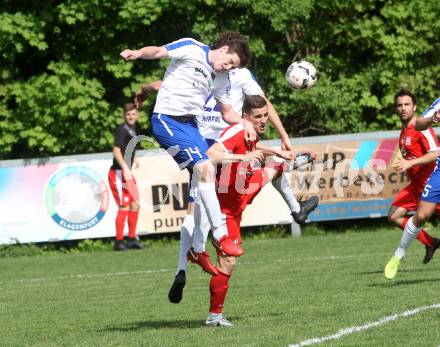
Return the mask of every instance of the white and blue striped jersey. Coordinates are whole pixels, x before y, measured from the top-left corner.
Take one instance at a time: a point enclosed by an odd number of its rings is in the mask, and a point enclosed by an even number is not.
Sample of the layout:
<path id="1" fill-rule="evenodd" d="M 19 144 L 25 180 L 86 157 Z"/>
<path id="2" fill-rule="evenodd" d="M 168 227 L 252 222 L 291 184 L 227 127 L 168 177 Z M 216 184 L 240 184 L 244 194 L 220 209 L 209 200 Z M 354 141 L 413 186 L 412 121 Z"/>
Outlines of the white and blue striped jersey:
<path id="1" fill-rule="evenodd" d="M 432 117 L 436 111 L 440 110 L 440 98 L 438 98 L 422 113 L 422 117 L 426 118 L 428 117 Z M 427 183 L 427 185 L 430 180 L 431 182 L 431 177 L 435 176 L 435 179 L 439 180 L 438 175 L 439 170 L 440 172 L 440 156 L 438 156 L 436 160 L 436 165 L 432 174 L 430 178 Z M 422 200 L 430 201 L 432 200 L 426 200 L 424 195 L 422 193 Z M 433 174 L 435 173 L 436 175 Z"/>
<path id="2" fill-rule="evenodd" d="M 243 102 L 246 95 L 264 95 L 263 91 L 250 71 L 246 68 L 238 68 L 229 71 L 229 77 L 231 85 L 230 95 L 231 97 L 231 103 L 234 111 L 241 115 L 242 113 Z M 222 131 L 230 125 L 224 121 L 220 112 L 219 111 L 214 95 L 210 94 L 207 99 L 205 105 L 203 115 L 197 117 L 197 122 L 201 135 L 205 138 L 214 140 L 219 138 Z"/>
<path id="3" fill-rule="evenodd" d="M 437 98 L 422 114 L 422 116 L 426 118 L 429 117 L 433 116 L 434 112 L 440 110 L 440 98 Z"/>
<path id="4" fill-rule="evenodd" d="M 230 84 L 227 72 L 221 73 L 215 73 L 208 60 L 208 54 L 210 50 L 208 46 L 193 39 L 189 38 L 185 38 L 173 42 L 164 46 L 168 51 L 168 55 L 171 60 L 171 62 L 167 69 L 157 96 L 154 113 L 158 113 L 176 116 L 191 115 L 200 116 L 203 114 L 205 101 L 210 93 L 216 97 L 219 101 L 225 104 L 231 104 L 229 93 L 230 91 Z"/>

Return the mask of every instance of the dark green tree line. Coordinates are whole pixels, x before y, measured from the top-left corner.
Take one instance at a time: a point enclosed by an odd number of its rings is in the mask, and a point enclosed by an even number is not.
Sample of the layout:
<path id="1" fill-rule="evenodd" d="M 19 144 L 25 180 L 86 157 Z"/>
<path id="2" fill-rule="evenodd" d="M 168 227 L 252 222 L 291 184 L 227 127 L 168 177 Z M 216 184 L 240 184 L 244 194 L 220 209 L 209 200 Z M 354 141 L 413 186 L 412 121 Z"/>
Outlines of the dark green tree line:
<path id="1" fill-rule="evenodd" d="M 161 45 L 182 37 L 193 37 L 207 43 L 213 43 L 219 32 L 226 30 L 237 30 L 248 36 L 255 57 L 250 67 L 280 114 L 287 129 L 292 136 L 355 132 L 398 128 L 399 120 L 393 109 L 393 96 L 400 87 L 410 87 L 419 97 L 421 111 L 439 94 L 439 61 L 440 7 L 435 0 L 412 0 L 394 1 L 374 0 L 344 1 L 304 0 L 257 1 L 241 0 L 183 0 L 114 0 L 107 2 L 100 0 L 20 1 L 4 0 L 0 6 L 0 155 L 1 159 L 109 151 L 112 145 L 114 128 L 121 120 L 121 104 L 129 100 L 140 85 L 162 77 L 167 61 L 137 61 L 129 64 L 119 58 L 119 52 L 126 48 L 136 48 L 146 45 Z M 298 92 L 290 90 L 284 79 L 284 73 L 293 58 L 307 59 L 316 65 L 320 73 L 320 80 L 314 89 Z M 148 115 L 154 102 L 153 98 L 147 102 L 142 114 L 141 126 L 148 132 Z"/>

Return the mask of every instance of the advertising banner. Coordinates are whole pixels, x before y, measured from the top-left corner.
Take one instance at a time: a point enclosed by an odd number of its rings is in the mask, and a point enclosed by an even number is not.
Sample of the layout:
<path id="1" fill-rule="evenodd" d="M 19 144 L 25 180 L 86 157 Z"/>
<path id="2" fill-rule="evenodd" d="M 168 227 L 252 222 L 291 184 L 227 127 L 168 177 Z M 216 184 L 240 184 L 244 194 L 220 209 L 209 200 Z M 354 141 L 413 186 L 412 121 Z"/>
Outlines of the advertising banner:
<path id="1" fill-rule="evenodd" d="M 55 163 L 32 163 L 28 165 L 0 166 L 0 207 L 2 211 L 0 219 L 0 243 L 55 241 L 73 239 L 80 239 L 92 237 L 106 237 L 111 235 L 114 228 L 114 217 L 116 213 L 116 206 L 112 203 L 107 181 L 107 176 L 110 160 L 103 160 L 95 159 L 80 161 L 70 159 Z"/>
<path id="2" fill-rule="evenodd" d="M 305 170 L 298 170 L 292 177 L 292 187 L 294 192 L 307 198 L 312 195 L 317 195 L 320 199 L 319 209 L 310 215 L 310 221 L 317 221 L 386 216 L 390 204 L 394 197 L 409 181 L 406 174 L 396 172 L 392 167 L 393 161 L 400 152 L 398 145 L 398 137 L 374 140 L 344 141 L 308 145 L 310 146 L 304 147 L 317 152 L 317 160 Z"/>
<path id="3" fill-rule="evenodd" d="M 117 209 L 109 188 L 107 177 L 112 160 L 111 153 L 23 161 L 19 160 L 0 162 L 0 243 L 57 241 L 62 240 L 109 237 L 114 237 L 114 222 Z M 320 199 L 320 205 L 310 216 L 310 221 L 316 221 L 386 216 L 392 197 L 409 182 L 406 175 L 394 172 L 391 165 L 398 152 L 398 131 L 304 138 L 292 141 L 296 151 L 315 151 L 318 158 L 312 163 L 291 173 L 291 186 L 297 197 L 307 198 L 316 194 Z M 140 192 L 140 212 L 138 224 L 138 233 L 143 234 L 179 231 L 188 203 L 188 173 L 180 170 L 172 159 L 164 150 L 138 151 L 139 165 L 132 169 Z M 244 213 L 242 225 L 247 226 L 291 223 L 292 219 L 287 207 L 272 185 L 268 183 Z M 267 145 L 278 145 L 277 141 L 266 141 Z"/>

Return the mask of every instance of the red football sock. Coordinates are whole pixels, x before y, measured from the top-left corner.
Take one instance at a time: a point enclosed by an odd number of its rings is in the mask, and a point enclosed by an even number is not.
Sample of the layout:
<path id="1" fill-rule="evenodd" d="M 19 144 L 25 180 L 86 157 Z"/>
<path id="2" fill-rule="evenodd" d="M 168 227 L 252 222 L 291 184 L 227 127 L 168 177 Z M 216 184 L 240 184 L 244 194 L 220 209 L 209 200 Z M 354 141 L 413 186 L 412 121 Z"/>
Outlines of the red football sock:
<path id="1" fill-rule="evenodd" d="M 136 229 L 138 218 L 138 211 L 129 211 L 128 214 L 128 224 L 129 230 L 128 237 L 132 239 L 134 239 L 136 236 Z"/>
<path id="2" fill-rule="evenodd" d="M 433 241 L 433 238 L 423 229 L 421 229 L 418 234 L 417 236 L 417 240 L 418 240 L 423 244 L 429 246 L 431 246 Z"/>
<path id="3" fill-rule="evenodd" d="M 229 288 L 228 283 L 231 276 L 224 273 L 219 270 L 219 275 L 211 275 L 210 286 L 210 292 L 211 296 L 210 301 L 210 307 L 209 312 L 212 313 L 218 313 L 216 314 L 222 313 L 222 310 L 225 300 L 228 289 Z"/>
<path id="4" fill-rule="evenodd" d="M 116 223 L 116 240 L 121 241 L 124 239 L 124 230 L 125 222 L 127 218 L 128 212 L 127 210 L 123 210 L 119 209 L 117 215 L 115 225 Z"/>
<path id="5" fill-rule="evenodd" d="M 421 229 L 416 237 L 422 244 L 430 246 L 432 245 L 433 239 L 424 229 Z M 411 218 L 408 216 L 406 216 L 403 221 L 402 226 L 403 230 L 406 225 L 408 221 Z"/>
<path id="6" fill-rule="evenodd" d="M 409 216 L 405 216 L 403 220 L 401 228 L 404 229 L 408 221 L 411 217 Z"/>

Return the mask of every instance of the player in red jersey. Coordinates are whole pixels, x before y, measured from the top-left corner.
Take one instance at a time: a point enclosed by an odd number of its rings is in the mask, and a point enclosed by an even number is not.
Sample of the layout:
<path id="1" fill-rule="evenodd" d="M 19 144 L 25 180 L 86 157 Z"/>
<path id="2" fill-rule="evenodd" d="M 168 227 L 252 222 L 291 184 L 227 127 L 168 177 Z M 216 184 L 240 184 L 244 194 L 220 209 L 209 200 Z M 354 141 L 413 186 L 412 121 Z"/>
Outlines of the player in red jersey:
<path id="1" fill-rule="evenodd" d="M 254 198 L 261 190 L 265 184 L 278 177 L 290 166 L 283 161 L 276 161 L 264 158 L 268 155 L 272 155 L 278 153 L 269 149 L 257 150 L 256 145 L 259 137 L 264 133 L 268 118 L 268 106 L 266 100 L 258 95 L 245 97 L 243 107 L 243 117 L 252 123 L 257 134 L 257 141 L 245 141 L 245 130 L 241 124 L 232 125 L 224 130 L 221 136 L 210 148 L 206 154 L 220 165 L 217 171 L 217 194 L 220 204 L 221 211 L 225 218 L 229 238 L 237 244 L 241 244 L 240 231 L 240 225 L 242 214 L 247 205 L 251 203 Z M 228 288 L 228 284 L 236 263 L 236 257 L 224 254 L 213 241 L 217 249 L 218 275 L 211 275 L 210 288 L 211 295 L 209 312 L 206 322 L 206 326 L 233 326 L 223 315 L 222 310 Z M 286 187 L 286 192 L 292 194 L 290 187 Z"/>
<path id="2" fill-rule="evenodd" d="M 388 218 L 390 222 L 403 229 L 408 221 L 410 217 L 408 213 L 416 210 L 423 190 L 428 179 L 435 166 L 435 161 L 439 153 L 440 148 L 435 134 L 432 128 L 422 131 L 417 131 L 414 127 L 416 120 L 416 100 L 414 95 L 410 91 L 401 89 L 395 96 L 395 103 L 402 122 L 402 128 L 399 139 L 399 145 L 402 157 L 397 159 L 393 165 L 398 172 L 406 171 L 410 178 L 410 184 L 403 188 L 395 198 L 389 211 Z M 436 249 L 440 246 L 440 240 L 431 236 L 423 229 L 418 234 L 417 239 L 425 245 L 426 252 L 422 263 L 428 263 L 432 258 Z M 438 204 L 436 212 L 440 213 L 440 207 Z"/>

